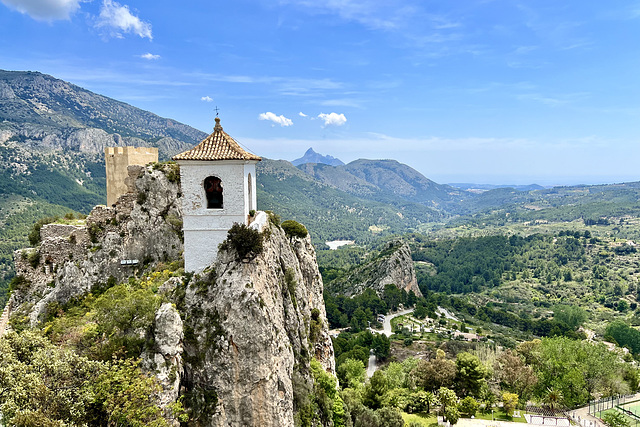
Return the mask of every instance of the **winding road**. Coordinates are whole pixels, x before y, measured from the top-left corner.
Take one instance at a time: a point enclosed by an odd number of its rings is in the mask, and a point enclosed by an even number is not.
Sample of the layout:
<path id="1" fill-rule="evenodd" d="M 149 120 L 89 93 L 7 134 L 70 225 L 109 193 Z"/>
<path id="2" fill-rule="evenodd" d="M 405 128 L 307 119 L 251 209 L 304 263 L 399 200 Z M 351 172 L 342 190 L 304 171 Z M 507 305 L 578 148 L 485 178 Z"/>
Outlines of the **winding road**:
<path id="1" fill-rule="evenodd" d="M 391 314 L 387 315 L 383 323 L 383 332 L 369 328 L 372 333 L 383 333 L 388 337 L 392 335 L 391 320 L 396 317 L 408 314 L 414 311 L 414 309 L 407 309 Z M 367 372 L 367 378 L 370 378 L 377 369 L 378 369 L 377 362 L 375 355 L 371 351 L 368 363 Z"/>

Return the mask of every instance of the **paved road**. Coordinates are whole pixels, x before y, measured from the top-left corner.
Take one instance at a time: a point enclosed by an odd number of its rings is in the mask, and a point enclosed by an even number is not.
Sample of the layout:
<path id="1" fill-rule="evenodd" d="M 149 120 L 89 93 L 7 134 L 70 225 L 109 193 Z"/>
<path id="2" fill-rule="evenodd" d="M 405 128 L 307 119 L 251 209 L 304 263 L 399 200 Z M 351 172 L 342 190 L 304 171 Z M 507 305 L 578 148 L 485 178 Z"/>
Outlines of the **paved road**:
<path id="1" fill-rule="evenodd" d="M 396 313 L 387 315 L 384 322 L 383 323 L 383 333 L 388 337 L 392 335 L 391 323 L 391 319 L 392 319 L 399 316 L 405 315 L 414 311 L 414 309 L 405 309 L 407 310 L 400 311 Z"/>
<path id="2" fill-rule="evenodd" d="M 367 372 L 367 378 L 371 378 L 376 370 L 377 370 L 376 356 L 374 355 L 372 351 L 371 350 L 368 363 Z"/>
<path id="3" fill-rule="evenodd" d="M 383 324 L 383 329 L 382 333 L 388 337 L 392 335 L 391 323 L 391 319 L 400 316 L 413 312 L 413 309 L 408 309 L 399 312 L 387 315 Z M 367 370 L 367 376 L 369 379 L 378 368 L 376 358 L 371 352 L 369 359 Z M 380 330 L 369 329 L 373 333 L 380 333 Z"/>

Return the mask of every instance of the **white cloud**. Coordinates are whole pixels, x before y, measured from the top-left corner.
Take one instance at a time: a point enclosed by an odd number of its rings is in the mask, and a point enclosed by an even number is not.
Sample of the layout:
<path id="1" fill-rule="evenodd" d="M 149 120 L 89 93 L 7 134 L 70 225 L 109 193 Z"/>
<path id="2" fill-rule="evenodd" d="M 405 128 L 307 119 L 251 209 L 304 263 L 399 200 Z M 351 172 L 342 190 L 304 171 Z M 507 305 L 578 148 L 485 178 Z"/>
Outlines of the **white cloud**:
<path id="1" fill-rule="evenodd" d="M 320 102 L 320 105 L 328 107 L 350 107 L 359 108 L 361 107 L 360 103 L 356 100 L 352 99 L 348 99 L 330 99 Z"/>
<path id="2" fill-rule="evenodd" d="M 143 38 L 147 38 L 152 39 L 151 24 L 143 21 L 131 13 L 127 5 L 122 5 L 111 0 L 103 0 L 103 4 L 101 9 L 97 26 L 111 28 L 115 37 L 122 37 L 121 32 L 129 33 L 133 33 Z"/>
<path id="3" fill-rule="evenodd" d="M 302 112 L 299 112 L 299 116 L 302 117 L 308 117 L 307 115 Z"/>
<path id="4" fill-rule="evenodd" d="M 265 112 L 267 113 L 262 113 L 258 116 L 259 120 L 267 120 L 284 127 L 292 126 L 293 124 L 292 120 L 287 118 L 286 117 L 282 115 L 278 116 L 271 112 Z"/>
<path id="5" fill-rule="evenodd" d="M 345 124 L 347 120 L 344 114 L 338 114 L 333 112 L 329 114 L 320 113 L 317 117 L 324 121 L 324 126 L 334 125 L 337 126 L 341 126 Z"/>
<path id="6" fill-rule="evenodd" d="M 155 60 L 160 59 L 161 56 L 156 54 L 148 53 L 144 53 L 146 54 L 140 55 L 141 58 L 149 60 Z"/>
<path id="7" fill-rule="evenodd" d="M 8 7 L 14 9 L 35 19 L 48 21 L 64 19 L 69 19 L 71 15 L 79 9 L 80 0 L 0 0 L 4 4 Z"/>
<path id="8" fill-rule="evenodd" d="M 201 101 L 208 102 L 212 102 L 213 100 L 214 99 L 208 96 L 203 96 L 202 98 L 201 96 Z"/>

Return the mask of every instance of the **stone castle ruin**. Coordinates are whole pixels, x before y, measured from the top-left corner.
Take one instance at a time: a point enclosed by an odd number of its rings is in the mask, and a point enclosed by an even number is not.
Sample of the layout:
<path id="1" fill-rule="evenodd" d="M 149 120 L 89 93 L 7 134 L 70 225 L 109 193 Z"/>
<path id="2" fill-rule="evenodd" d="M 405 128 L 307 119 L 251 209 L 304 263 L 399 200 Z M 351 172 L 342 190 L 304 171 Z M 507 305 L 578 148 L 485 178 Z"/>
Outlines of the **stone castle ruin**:
<path id="1" fill-rule="evenodd" d="M 113 206 L 117 201 L 120 196 L 127 193 L 127 187 L 125 180 L 128 175 L 127 168 L 132 165 L 136 165 L 143 166 L 150 163 L 158 162 L 158 148 L 150 147 L 137 147 L 127 146 L 125 147 L 105 147 L 105 154 L 107 202 L 107 206 Z"/>

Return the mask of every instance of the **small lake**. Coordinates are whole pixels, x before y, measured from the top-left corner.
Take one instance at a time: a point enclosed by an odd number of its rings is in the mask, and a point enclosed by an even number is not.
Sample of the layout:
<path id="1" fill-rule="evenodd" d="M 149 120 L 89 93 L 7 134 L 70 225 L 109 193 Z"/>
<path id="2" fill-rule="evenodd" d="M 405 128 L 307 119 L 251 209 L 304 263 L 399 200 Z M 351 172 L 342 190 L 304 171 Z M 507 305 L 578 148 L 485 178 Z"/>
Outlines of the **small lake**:
<path id="1" fill-rule="evenodd" d="M 335 250 L 342 246 L 348 245 L 352 245 L 356 242 L 349 240 L 335 240 L 333 241 L 329 241 L 325 242 L 329 247 L 331 250 Z"/>

